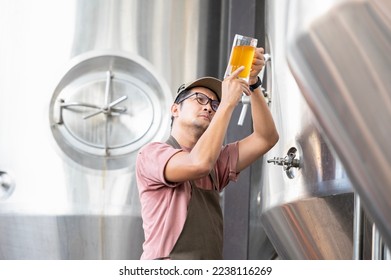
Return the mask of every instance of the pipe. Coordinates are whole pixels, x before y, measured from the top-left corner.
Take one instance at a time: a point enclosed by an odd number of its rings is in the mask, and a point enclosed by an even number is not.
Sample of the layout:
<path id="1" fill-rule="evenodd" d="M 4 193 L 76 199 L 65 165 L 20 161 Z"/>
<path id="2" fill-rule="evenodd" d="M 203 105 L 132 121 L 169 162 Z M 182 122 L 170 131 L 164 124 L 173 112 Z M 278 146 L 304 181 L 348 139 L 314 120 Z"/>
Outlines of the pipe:
<path id="1" fill-rule="evenodd" d="M 356 192 L 354 195 L 354 214 L 353 235 L 353 260 L 359 260 L 363 259 L 363 211 L 361 205 L 361 201 L 359 196 Z"/>
<path id="2" fill-rule="evenodd" d="M 382 258 L 382 242 L 380 234 L 375 224 L 373 224 L 372 231 L 372 260 L 381 260 Z"/>

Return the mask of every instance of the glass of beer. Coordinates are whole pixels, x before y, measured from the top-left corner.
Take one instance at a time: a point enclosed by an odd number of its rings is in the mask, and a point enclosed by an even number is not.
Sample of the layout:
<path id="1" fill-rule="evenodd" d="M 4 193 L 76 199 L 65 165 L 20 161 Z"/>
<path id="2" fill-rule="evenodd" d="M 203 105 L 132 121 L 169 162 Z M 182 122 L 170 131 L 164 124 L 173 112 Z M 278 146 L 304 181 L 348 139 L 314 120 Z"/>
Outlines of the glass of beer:
<path id="1" fill-rule="evenodd" d="M 236 34 L 233 42 L 229 62 L 225 73 L 225 77 L 229 76 L 233 72 L 241 66 L 243 66 L 246 68 L 238 76 L 248 82 L 255 50 L 257 43 L 257 39 L 237 34 Z"/>

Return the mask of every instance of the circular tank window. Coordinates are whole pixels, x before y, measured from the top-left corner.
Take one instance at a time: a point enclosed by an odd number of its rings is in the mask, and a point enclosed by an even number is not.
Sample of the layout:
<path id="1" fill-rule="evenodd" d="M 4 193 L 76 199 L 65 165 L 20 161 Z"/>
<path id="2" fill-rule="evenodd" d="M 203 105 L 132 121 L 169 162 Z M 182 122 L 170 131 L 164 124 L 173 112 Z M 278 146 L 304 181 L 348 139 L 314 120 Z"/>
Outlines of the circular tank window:
<path id="1" fill-rule="evenodd" d="M 131 160 L 130 155 L 152 139 L 166 134 L 169 128 L 167 118 L 171 95 L 169 90 L 165 83 L 154 74 L 147 62 L 138 57 L 128 57 L 117 55 L 91 55 L 83 59 L 79 58 L 61 80 L 52 97 L 50 108 L 50 118 L 52 133 L 58 144 L 67 155 L 75 161 L 83 165 L 97 169 L 114 169 L 128 166 Z"/>

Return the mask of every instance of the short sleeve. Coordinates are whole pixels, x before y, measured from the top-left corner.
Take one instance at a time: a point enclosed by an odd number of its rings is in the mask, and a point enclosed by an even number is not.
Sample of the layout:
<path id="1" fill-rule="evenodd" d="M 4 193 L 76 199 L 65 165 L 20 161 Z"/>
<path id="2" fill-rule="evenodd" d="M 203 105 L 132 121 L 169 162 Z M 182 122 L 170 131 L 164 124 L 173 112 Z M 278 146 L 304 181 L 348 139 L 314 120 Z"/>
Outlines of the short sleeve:
<path id="1" fill-rule="evenodd" d="M 150 188 L 156 189 L 163 186 L 163 185 L 168 186 L 175 187 L 178 183 L 171 183 L 166 181 L 164 175 L 164 170 L 167 163 L 171 157 L 182 150 L 180 149 L 176 149 L 169 145 L 165 143 L 154 142 L 144 146 L 139 152 L 136 161 L 136 174 L 139 181 L 142 181 L 142 183 Z"/>
<path id="2" fill-rule="evenodd" d="M 219 177 L 220 183 L 220 191 L 231 181 L 236 181 L 239 174 L 236 169 L 238 158 L 239 153 L 238 148 L 238 142 L 234 142 L 227 145 L 223 147 L 220 154 L 216 164 L 217 172 Z"/>

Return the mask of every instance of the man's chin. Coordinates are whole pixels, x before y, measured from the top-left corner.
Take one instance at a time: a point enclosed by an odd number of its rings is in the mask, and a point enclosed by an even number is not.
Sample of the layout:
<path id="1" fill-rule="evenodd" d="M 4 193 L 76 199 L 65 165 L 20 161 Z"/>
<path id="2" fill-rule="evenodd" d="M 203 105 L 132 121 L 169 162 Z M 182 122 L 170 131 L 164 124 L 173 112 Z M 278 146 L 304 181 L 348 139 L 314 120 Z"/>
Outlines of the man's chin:
<path id="1" fill-rule="evenodd" d="M 200 131 L 198 132 L 201 132 L 201 134 L 204 133 L 209 126 L 209 122 L 205 122 L 207 121 L 203 122 L 196 122 L 195 125 L 196 129 Z"/>

